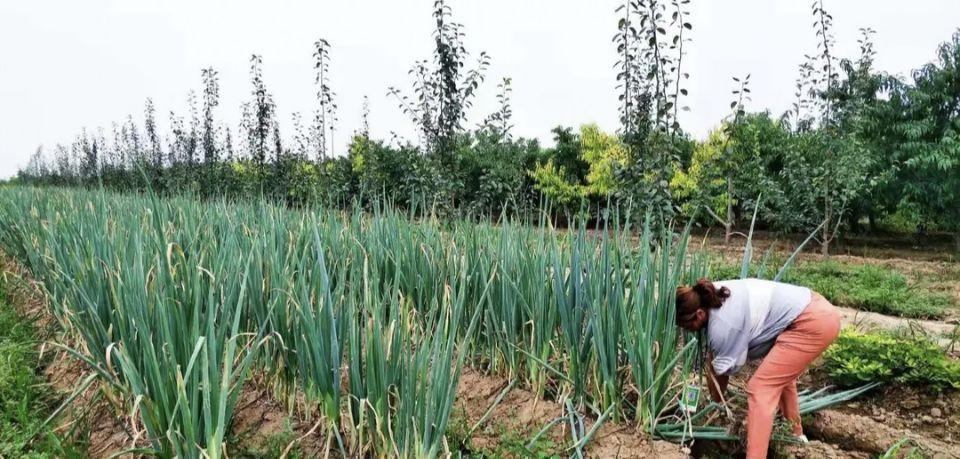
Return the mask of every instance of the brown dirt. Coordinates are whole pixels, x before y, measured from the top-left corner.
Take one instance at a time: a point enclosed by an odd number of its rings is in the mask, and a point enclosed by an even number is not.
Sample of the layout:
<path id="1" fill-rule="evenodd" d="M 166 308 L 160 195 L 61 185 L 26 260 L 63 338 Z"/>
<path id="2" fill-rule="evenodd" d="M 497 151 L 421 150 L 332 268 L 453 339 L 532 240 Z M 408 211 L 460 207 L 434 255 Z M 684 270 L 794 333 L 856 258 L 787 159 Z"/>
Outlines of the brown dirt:
<path id="1" fill-rule="evenodd" d="M 834 443 L 848 449 L 854 449 L 874 454 L 882 454 L 896 442 L 904 438 L 911 438 L 929 457 L 940 458 L 960 458 L 960 447 L 954 444 L 949 444 L 938 439 L 920 435 L 913 431 L 891 427 L 864 416 L 844 413 L 836 410 L 827 409 L 814 414 L 811 421 L 806 426 L 807 430 L 811 436 Z"/>
<path id="2" fill-rule="evenodd" d="M 867 417 L 871 420 L 889 428 L 900 430 L 908 430 L 914 435 L 933 439 L 955 448 L 960 448 L 960 393 L 954 392 L 937 395 L 933 395 L 913 389 L 894 386 L 890 386 L 862 398 L 837 406 L 834 410 L 846 415 Z"/>
<path id="3" fill-rule="evenodd" d="M 561 405 L 547 400 L 537 400 L 536 395 L 526 390 L 513 388 L 498 404 L 484 426 L 474 432 L 468 446 L 472 450 L 480 450 L 499 445 L 502 432 L 515 432 L 522 438 L 530 438 L 552 420 L 562 415 L 565 411 Z M 669 458 L 684 458 L 689 456 L 678 445 L 661 441 L 652 441 L 632 427 L 608 422 L 602 425 L 593 439 L 588 445 L 586 452 L 589 457 L 646 458 L 650 457 Z M 469 426 L 473 426 L 485 413 L 509 383 L 503 378 L 485 375 L 473 369 L 465 368 L 461 377 L 454 409 L 455 415 L 463 415 Z M 569 445 L 570 439 L 565 422 L 550 429 L 545 435 L 557 445 Z M 592 420 L 586 423 L 588 431 L 593 424 Z"/>
<path id="4" fill-rule="evenodd" d="M 233 416 L 229 449 L 232 457 L 262 457 L 266 455 L 279 454 L 288 449 L 295 449 L 303 457 L 316 457 L 337 456 L 335 446 L 328 443 L 319 418 L 308 419 L 302 416 L 301 404 L 297 403 L 294 409 L 289 409 L 271 392 L 266 381 L 259 377 L 252 377 L 245 385 L 239 397 Z M 265 451 L 265 446 L 278 441 L 280 451 Z"/>
<path id="5" fill-rule="evenodd" d="M 24 268 L 0 252 L 0 274 L 3 278 L 6 293 L 10 303 L 21 315 L 32 319 L 41 339 L 38 345 L 38 352 L 40 356 L 38 371 L 45 376 L 54 392 L 63 400 L 69 398 L 89 373 L 85 364 L 50 344 L 53 339 L 73 347 L 77 344 L 73 338 L 58 332 L 59 324 L 48 308 L 41 287 Z M 141 428 L 127 415 L 121 412 L 108 401 L 110 394 L 101 384 L 95 382 L 76 398 L 63 413 L 55 430 L 74 441 L 86 444 L 86 454 L 92 458 L 110 457 L 116 452 L 146 445 Z"/>
<path id="6" fill-rule="evenodd" d="M 780 452 L 787 457 L 806 458 L 822 457 L 841 458 L 853 458 L 876 457 L 902 438 L 909 438 L 926 453 L 935 457 L 960 457 L 960 392 L 935 395 L 914 389 L 897 386 L 887 386 L 853 400 L 813 414 L 804 420 L 804 430 L 812 443 L 805 445 L 779 444 Z M 823 387 L 829 384 L 819 364 L 816 360 L 810 370 L 802 375 L 799 383 L 801 387 Z M 742 393 L 750 376 L 756 368 L 756 362 L 749 362 L 745 368 L 730 380 L 731 387 Z"/>
<path id="7" fill-rule="evenodd" d="M 782 447 L 781 454 L 787 458 L 796 459 L 871 459 L 876 456 L 862 452 L 846 451 L 834 445 L 819 441 L 813 440 L 808 443 L 801 445 L 789 445 Z"/>
<path id="8" fill-rule="evenodd" d="M 812 442 L 804 445 L 778 445 L 778 455 L 789 458 L 828 458 L 861 459 L 876 457 L 902 438 L 910 438 L 931 457 L 944 458 L 960 457 L 960 426 L 956 417 L 960 414 L 960 394 L 936 398 L 917 393 L 906 394 L 901 388 L 888 392 L 880 392 L 867 399 L 854 401 L 836 409 L 829 409 L 813 415 L 805 423 L 805 429 Z M 535 399 L 534 394 L 521 389 L 511 389 L 485 423 L 473 435 L 467 448 L 472 451 L 495 450 L 505 432 L 514 432 L 522 438 L 529 438 L 547 423 L 564 413 L 562 407 L 554 402 Z M 601 427 L 597 436 L 587 450 L 588 457 L 689 457 L 689 452 L 672 443 L 657 441 L 651 442 L 634 428 L 620 424 L 606 423 Z M 506 379 L 485 375 L 473 369 L 464 369 L 454 415 L 464 416 L 469 426 L 477 422 L 507 385 Z M 860 413 L 869 413 L 874 405 L 890 405 L 890 400 L 898 400 L 899 404 L 923 411 L 929 406 L 938 407 L 946 418 L 934 422 L 928 429 L 918 428 L 907 413 L 889 412 L 887 422 L 879 422 Z M 741 445 L 701 443 L 694 453 L 701 458 L 742 454 Z M 557 445 L 569 445 L 569 436 L 565 425 L 560 424 L 546 434 Z M 746 378 L 740 378 L 734 383 L 742 385 Z M 902 424 L 891 422 L 894 415 Z"/>

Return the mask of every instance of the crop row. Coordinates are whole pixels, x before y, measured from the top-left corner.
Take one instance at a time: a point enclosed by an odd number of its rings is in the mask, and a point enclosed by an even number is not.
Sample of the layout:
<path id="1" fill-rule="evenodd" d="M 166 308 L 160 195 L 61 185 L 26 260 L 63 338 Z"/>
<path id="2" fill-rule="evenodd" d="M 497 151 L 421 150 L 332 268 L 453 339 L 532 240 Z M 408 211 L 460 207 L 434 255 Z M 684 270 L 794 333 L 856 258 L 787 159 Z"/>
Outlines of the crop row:
<path id="1" fill-rule="evenodd" d="M 649 432 L 671 420 L 680 381 L 694 360 L 697 340 L 685 339 L 674 324 L 673 292 L 677 285 L 705 274 L 705 262 L 686 253 L 686 237 L 673 235 L 655 241 L 643 227 L 574 228 L 558 233 L 544 221 L 539 227 L 409 218 L 389 209 L 350 212 L 286 209 L 266 203 L 232 203 L 72 190 L 0 188 L 0 246 L 30 269 L 49 295 L 51 311 L 63 326 L 72 353 L 85 361 L 100 380 L 125 401 L 145 430 L 154 453 L 164 457 L 222 457 L 238 395 L 251 374 L 262 375 L 282 399 L 320 417 L 334 449 L 345 455 L 433 457 L 450 451 L 444 437 L 464 363 L 508 378 L 542 396 L 558 400 L 588 415 L 636 423 Z"/>

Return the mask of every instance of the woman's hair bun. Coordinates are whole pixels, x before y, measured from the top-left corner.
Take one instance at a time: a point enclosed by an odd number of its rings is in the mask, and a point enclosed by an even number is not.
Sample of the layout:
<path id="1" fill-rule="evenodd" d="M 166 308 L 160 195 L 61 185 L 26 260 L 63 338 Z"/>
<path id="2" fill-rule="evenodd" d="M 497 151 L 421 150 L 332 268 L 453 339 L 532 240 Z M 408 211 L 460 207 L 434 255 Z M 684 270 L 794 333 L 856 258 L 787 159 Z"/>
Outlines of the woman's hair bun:
<path id="1" fill-rule="evenodd" d="M 721 307 L 724 300 L 730 296 L 730 290 L 726 287 L 720 287 L 718 290 L 715 285 L 706 278 L 703 278 L 691 287 L 699 296 L 703 307 L 712 308 L 717 308 Z"/>

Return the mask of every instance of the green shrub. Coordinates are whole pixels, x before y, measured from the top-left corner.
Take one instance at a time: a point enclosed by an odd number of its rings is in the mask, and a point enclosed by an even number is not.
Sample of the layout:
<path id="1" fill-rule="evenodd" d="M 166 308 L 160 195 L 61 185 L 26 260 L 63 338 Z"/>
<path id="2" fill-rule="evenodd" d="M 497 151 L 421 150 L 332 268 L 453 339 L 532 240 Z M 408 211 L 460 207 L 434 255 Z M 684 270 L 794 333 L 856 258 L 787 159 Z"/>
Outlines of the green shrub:
<path id="1" fill-rule="evenodd" d="M 824 353 L 825 367 L 831 379 L 839 385 L 849 387 L 856 386 L 875 381 L 893 381 L 910 386 L 929 389 L 937 392 L 949 389 L 960 389 L 960 361 L 951 358 L 934 343 L 924 338 L 901 336 L 897 336 L 891 333 L 863 333 L 849 328 L 842 331 L 835 343 Z"/>

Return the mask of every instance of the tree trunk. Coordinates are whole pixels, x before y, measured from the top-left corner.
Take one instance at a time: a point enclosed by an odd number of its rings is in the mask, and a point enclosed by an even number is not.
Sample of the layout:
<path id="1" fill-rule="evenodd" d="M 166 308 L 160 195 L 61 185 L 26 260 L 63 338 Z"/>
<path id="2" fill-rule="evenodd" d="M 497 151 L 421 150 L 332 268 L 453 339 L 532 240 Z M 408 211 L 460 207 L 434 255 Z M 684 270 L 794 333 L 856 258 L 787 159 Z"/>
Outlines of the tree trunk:
<path id="1" fill-rule="evenodd" d="M 728 173 L 727 180 L 727 204 L 725 228 L 725 245 L 729 245 L 732 237 L 734 218 L 733 213 L 733 186 L 731 177 Z"/>
<path id="2" fill-rule="evenodd" d="M 832 202 L 827 198 L 825 202 L 825 208 L 822 232 L 821 249 L 822 256 L 828 257 L 830 253 L 829 248 L 832 237 L 830 230 L 832 214 Z M 830 196 L 827 192 L 826 196 Z"/>

